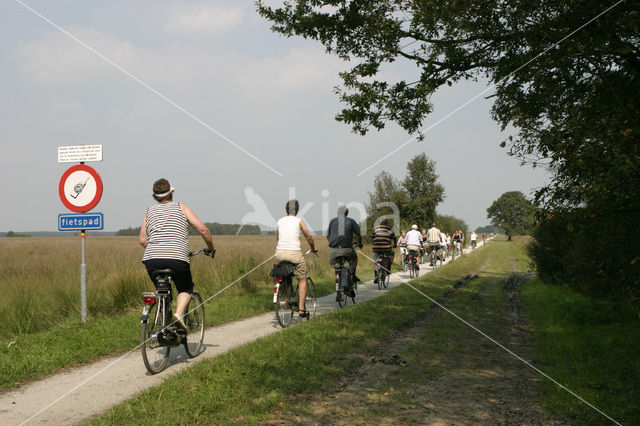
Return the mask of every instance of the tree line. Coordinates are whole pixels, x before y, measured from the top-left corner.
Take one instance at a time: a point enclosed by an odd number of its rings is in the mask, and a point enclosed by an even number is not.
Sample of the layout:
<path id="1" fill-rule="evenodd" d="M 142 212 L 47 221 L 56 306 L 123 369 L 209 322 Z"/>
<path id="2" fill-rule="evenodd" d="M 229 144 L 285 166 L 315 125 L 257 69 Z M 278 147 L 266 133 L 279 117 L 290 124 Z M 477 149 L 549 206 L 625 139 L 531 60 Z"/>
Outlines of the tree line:
<path id="1" fill-rule="evenodd" d="M 225 224 L 214 222 L 213 223 L 205 222 L 205 224 L 213 236 L 214 235 L 261 235 L 261 231 L 258 225 Z M 116 236 L 138 236 L 140 232 L 140 227 L 132 228 L 128 228 L 117 231 Z M 188 230 L 189 235 L 199 235 L 197 231 L 190 226 Z"/>

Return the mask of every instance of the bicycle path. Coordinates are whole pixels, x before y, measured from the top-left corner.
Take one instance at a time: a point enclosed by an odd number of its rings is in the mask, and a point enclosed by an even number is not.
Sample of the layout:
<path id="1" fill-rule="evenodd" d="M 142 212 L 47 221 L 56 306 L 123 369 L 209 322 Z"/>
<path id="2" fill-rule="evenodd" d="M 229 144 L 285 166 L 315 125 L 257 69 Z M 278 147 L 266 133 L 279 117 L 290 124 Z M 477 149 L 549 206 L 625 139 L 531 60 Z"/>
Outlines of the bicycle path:
<path id="1" fill-rule="evenodd" d="M 66 370 L 0 395 L 0 424 L 7 425 L 30 424 L 75 424 L 104 413 L 113 406 L 129 399 L 145 389 L 159 384 L 168 377 L 205 359 L 217 356 L 237 347 L 281 330 L 273 312 L 206 329 L 203 353 L 194 359 L 188 358 L 182 346 L 172 349 L 169 364 L 163 372 L 155 375 L 148 374 L 143 364 L 139 348 L 121 356 L 104 358 L 91 364 Z M 358 286 L 358 302 L 365 302 L 386 293 L 377 289 L 377 285 L 370 281 Z M 316 316 L 338 309 L 334 293 L 317 299 Z M 389 290 L 410 280 L 408 273 L 396 272 L 390 276 Z M 426 264 L 422 264 L 420 276 L 433 270 Z M 479 241 L 478 248 L 484 244 Z M 471 251 L 465 248 L 464 253 Z M 450 257 L 445 264 L 451 261 Z"/>

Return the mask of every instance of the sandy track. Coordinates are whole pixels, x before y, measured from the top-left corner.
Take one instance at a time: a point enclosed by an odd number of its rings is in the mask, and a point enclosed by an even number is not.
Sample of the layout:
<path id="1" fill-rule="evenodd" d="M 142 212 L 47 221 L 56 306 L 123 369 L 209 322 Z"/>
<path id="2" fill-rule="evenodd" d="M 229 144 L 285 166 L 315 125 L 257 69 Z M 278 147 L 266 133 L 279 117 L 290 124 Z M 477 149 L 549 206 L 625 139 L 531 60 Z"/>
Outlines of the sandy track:
<path id="1" fill-rule="evenodd" d="M 164 371 L 156 375 L 148 374 L 143 364 L 139 348 L 121 356 L 106 358 L 88 365 L 67 370 L 28 384 L 0 395 L 0 424 L 6 425 L 29 424 L 74 424 L 106 412 L 109 408 L 130 398 L 143 390 L 160 383 L 168 377 L 202 360 L 216 356 L 236 347 L 281 330 L 276 321 L 274 313 L 270 312 L 251 318 L 207 329 L 205 334 L 204 351 L 201 355 L 193 359 L 188 358 L 182 347 L 174 348 L 171 352 L 170 363 Z M 370 300 L 385 293 L 377 290 L 377 285 L 370 282 L 359 285 L 359 302 Z M 338 308 L 334 293 L 318 299 L 317 315 L 321 315 Z M 409 279 L 409 275 L 401 272 L 391 275 L 389 289 L 396 287 Z M 421 275 L 430 272 L 431 268 L 426 265 L 421 265 Z"/>

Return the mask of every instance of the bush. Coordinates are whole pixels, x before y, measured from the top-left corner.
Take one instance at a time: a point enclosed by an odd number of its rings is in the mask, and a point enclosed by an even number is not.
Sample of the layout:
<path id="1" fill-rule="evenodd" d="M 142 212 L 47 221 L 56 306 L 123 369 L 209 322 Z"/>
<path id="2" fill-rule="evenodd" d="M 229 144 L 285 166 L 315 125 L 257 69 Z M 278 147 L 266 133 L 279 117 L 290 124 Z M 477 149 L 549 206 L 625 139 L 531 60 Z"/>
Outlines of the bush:
<path id="1" fill-rule="evenodd" d="M 640 278 L 640 221 L 636 215 L 617 212 L 616 214 L 596 216 L 588 213 L 585 209 L 575 209 L 570 211 L 552 213 L 538 221 L 538 225 L 534 233 L 534 239 L 528 248 L 530 256 L 540 276 L 545 282 L 554 284 L 565 283 L 575 290 L 583 293 L 602 297 L 630 299 L 637 307 L 640 300 L 639 282 Z"/>

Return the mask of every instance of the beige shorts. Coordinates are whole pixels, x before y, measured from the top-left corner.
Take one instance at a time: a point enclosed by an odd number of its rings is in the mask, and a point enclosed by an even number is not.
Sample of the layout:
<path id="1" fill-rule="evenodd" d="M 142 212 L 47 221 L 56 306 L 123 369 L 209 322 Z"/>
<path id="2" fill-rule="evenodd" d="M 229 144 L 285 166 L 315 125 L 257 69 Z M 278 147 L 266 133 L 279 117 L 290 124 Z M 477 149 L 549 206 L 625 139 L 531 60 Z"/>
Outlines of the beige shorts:
<path id="1" fill-rule="evenodd" d="M 308 272 L 304 258 L 300 250 L 276 250 L 275 255 L 275 259 L 280 262 L 281 261 L 286 261 L 296 265 L 294 273 L 297 278 L 305 278 Z"/>

